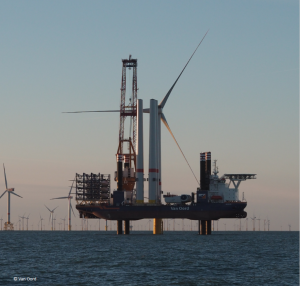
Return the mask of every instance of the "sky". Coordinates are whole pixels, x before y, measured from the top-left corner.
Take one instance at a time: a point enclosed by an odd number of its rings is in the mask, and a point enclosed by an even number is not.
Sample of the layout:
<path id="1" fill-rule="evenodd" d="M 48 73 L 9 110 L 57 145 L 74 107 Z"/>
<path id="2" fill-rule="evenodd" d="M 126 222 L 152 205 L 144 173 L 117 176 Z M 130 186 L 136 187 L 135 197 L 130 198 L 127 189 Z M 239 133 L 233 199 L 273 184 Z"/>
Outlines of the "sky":
<path id="1" fill-rule="evenodd" d="M 138 59 L 137 77 L 139 98 L 144 99 L 144 107 L 148 107 L 152 98 L 161 101 L 174 82 L 205 33 L 209 32 L 176 85 L 164 108 L 164 113 L 172 131 L 197 177 L 199 178 L 199 152 L 212 151 L 212 160 L 216 160 L 220 173 L 246 173 L 257 174 L 257 178 L 240 184 L 240 198 L 243 192 L 248 204 L 246 210 L 249 217 L 259 217 L 262 230 L 264 220 L 270 220 L 270 230 L 288 230 L 288 224 L 294 230 L 299 230 L 299 2 L 294 0 L 224 1 L 84 1 L 0 1 L 0 96 L 1 102 L 0 111 L 0 162 L 5 164 L 8 183 L 23 199 L 13 196 L 11 200 L 11 221 L 16 225 L 21 215 L 29 216 L 29 229 L 36 229 L 41 215 L 44 219 L 45 228 L 49 229 L 49 213 L 44 205 L 54 210 L 58 221 L 67 216 L 67 200 L 49 200 L 68 194 L 75 173 L 100 173 L 113 175 L 116 168 L 116 154 L 118 145 L 119 113 L 64 114 L 65 111 L 118 109 L 120 104 L 120 92 L 122 60 L 130 56 Z M 196 191 L 197 183 L 166 127 L 162 126 L 162 191 L 177 194 L 189 194 Z M 145 171 L 148 163 L 149 120 L 145 114 L 144 129 Z M 218 222 L 218 230 L 234 230 L 239 221 L 223 219 Z M 0 217 L 6 218 L 7 196 L 0 198 Z M 72 224 L 79 230 L 81 223 L 77 212 Z M 148 221 L 134 222 L 134 227 L 148 227 Z M 4 176 L 0 176 L 1 193 L 5 191 Z M 98 228 L 98 221 L 90 221 L 91 227 Z M 116 189 L 116 183 L 112 181 L 111 190 Z M 182 229 L 179 219 L 175 226 Z M 245 230 L 245 219 L 241 222 Z M 99 223 L 104 228 L 104 220 Z M 186 229 L 191 223 L 186 221 Z"/>

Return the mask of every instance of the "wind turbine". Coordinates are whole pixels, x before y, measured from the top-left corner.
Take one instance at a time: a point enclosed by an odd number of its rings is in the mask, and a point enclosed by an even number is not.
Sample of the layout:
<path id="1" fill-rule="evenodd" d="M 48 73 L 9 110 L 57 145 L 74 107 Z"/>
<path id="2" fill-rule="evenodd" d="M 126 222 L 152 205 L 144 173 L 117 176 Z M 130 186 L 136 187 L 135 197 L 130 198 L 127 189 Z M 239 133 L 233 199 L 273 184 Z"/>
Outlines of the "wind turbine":
<path id="1" fill-rule="evenodd" d="M 56 217 L 52 220 L 54 220 L 54 232 L 56 230 L 55 225 L 56 221 Z"/>
<path id="2" fill-rule="evenodd" d="M 0 221 L 1 219 L 1 232 L 2 230 L 2 224 L 3 218 L 1 217 Z"/>
<path id="3" fill-rule="evenodd" d="M 260 219 L 256 219 L 259 221 L 259 232 L 260 230 L 260 220 L 262 219 L 258 218 Z"/>
<path id="4" fill-rule="evenodd" d="M 19 218 L 22 218 L 22 231 L 24 231 L 24 220 L 26 217 L 25 216 L 25 212 L 23 216 L 19 216 Z"/>
<path id="5" fill-rule="evenodd" d="M 18 219 L 19 227 L 19 232 L 21 229 L 21 224 L 20 215 L 19 217 L 19 221 Z"/>
<path id="6" fill-rule="evenodd" d="M 16 228 L 18 225 L 19 223 L 19 231 L 20 229 L 20 218 L 16 224 Z"/>
<path id="7" fill-rule="evenodd" d="M 42 230 L 42 220 L 44 220 L 41 216 L 40 214 L 41 227 L 41 232 Z"/>
<path id="8" fill-rule="evenodd" d="M 30 213 L 27 218 L 26 216 L 25 219 L 27 219 L 27 232 L 28 230 L 28 221 Z"/>
<path id="9" fill-rule="evenodd" d="M 75 180 L 73 180 L 72 185 L 70 189 L 69 193 L 67 197 L 60 197 L 51 199 L 51 200 L 58 199 L 68 199 L 69 203 L 68 201 L 68 230 L 71 231 L 71 209 L 73 213 L 75 217 L 76 217 L 71 204 L 71 200 L 73 197 L 72 198 L 71 193 L 73 186 Z"/>
<path id="10" fill-rule="evenodd" d="M 65 217 L 64 219 L 60 219 L 64 221 L 64 232 L 65 230 Z"/>
<path id="11" fill-rule="evenodd" d="M 52 210 L 52 212 L 45 204 L 45 207 L 49 210 L 50 214 L 49 221 L 50 222 L 51 217 L 52 219 L 52 225 L 51 229 L 53 232 L 53 217 L 54 211 L 57 207 Z"/>
<path id="12" fill-rule="evenodd" d="M 253 231 L 255 231 L 255 221 L 256 217 L 254 216 L 255 217 L 251 218 L 253 222 Z"/>
<path id="13" fill-rule="evenodd" d="M 5 222 L 4 230 L 13 230 L 13 223 L 10 222 L 10 194 L 12 194 L 22 198 L 22 197 L 14 193 L 14 188 L 12 188 L 8 189 L 5 168 L 4 163 L 3 166 L 4 170 L 5 184 L 6 190 L 4 192 L 0 197 L 1 198 L 7 192 L 8 197 L 8 201 L 7 208 L 8 209 L 7 214 L 7 222 Z"/>

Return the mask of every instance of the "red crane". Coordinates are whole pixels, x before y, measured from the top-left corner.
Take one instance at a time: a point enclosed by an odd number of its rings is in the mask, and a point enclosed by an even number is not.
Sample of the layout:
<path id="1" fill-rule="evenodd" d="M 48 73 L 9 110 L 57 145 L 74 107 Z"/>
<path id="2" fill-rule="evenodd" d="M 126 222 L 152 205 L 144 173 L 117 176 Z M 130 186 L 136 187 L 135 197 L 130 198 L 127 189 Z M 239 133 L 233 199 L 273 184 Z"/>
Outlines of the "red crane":
<path id="1" fill-rule="evenodd" d="M 119 139 L 119 144 L 117 154 L 121 154 L 125 157 L 124 171 L 127 167 L 127 175 L 123 177 L 123 186 L 124 190 L 131 191 L 133 190 L 135 183 L 135 177 L 134 173 L 136 166 L 136 139 L 137 117 L 137 59 L 132 59 L 130 54 L 129 59 L 122 59 L 122 70 L 121 91 L 120 114 Z M 129 105 L 125 106 L 126 90 L 126 73 L 127 69 L 133 69 L 132 84 L 132 96 Z M 124 138 L 124 125 L 126 117 L 130 117 L 130 127 L 129 138 L 127 139 Z M 125 152 L 124 147 L 124 142 L 128 142 L 128 152 Z M 134 165 L 133 168 L 132 161 Z"/>

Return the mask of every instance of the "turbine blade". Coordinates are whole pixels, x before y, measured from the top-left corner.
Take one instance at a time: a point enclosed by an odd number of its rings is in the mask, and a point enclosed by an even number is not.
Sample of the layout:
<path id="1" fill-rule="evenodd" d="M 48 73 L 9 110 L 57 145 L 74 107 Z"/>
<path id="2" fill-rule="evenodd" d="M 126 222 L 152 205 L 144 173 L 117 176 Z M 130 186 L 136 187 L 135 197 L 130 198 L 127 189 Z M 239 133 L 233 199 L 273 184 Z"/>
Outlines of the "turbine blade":
<path id="1" fill-rule="evenodd" d="M 55 209 L 59 207 L 58 206 L 52 210 L 53 213 Z"/>
<path id="2" fill-rule="evenodd" d="M 104 110 L 102 111 L 82 111 L 68 112 L 61 112 L 64 113 L 92 113 L 90 112 L 94 113 L 97 112 L 95 113 L 100 112 L 120 112 L 120 110 Z"/>
<path id="3" fill-rule="evenodd" d="M 73 186 L 75 179 L 76 181 L 76 175 L 72 183 L 72 185 L 70 189 L 68 197 L 69 196 L 70 196 Z"/>
<path id="4" fill-rule="evenodd" d="M 74 216 L 75 218 L 76 216 L 72 207 L 72 204 L 70 202 L 70 206 Z"/>
<path id="5" fill-rule="evenodd" d="M 6 190 L 8 188 L 7 185 L 7 181 L 5 167 L 3 162 L 4 174 L 5 180 Z"/>
<path id="6" fill-rule="evenodd" d="M 159 107 L 163 108 L 166 103 L 166 100 L 167 102 L 169 96 L 177 82 L 181 76 L 183 72 L 192 58 L 195 53 L 202 42 L 207 34 L 209 30 L 205 33 L 205 34 L 200 42 L 193 53 L 190 58 L 186 64 L 178 77 L 166 95 L 159 105 Z"/>
<path id="7" fill-rule="evenodd" d="M 49 221 L 50 223 L 51 215 L 51 211 L 50 214 Z"/>
<path id="8" fill-rule="evenodd" d="M 163 113 L 161 113 L 161 119 L 163 123 L 164 123 L 166 127 L 169 131 L 174 140 L 182 154 L 185 160 L 193 174 L 198 184 L 200 185 L 200 184 L 193 171 L 184 154 L 180 147 L 171 130 Z"/>
<path id="9" fill-rule="evenodd" d="M 51 210 L 45 205 L 45 206 L 51 213 Z"/>
<path id="10" fill-rule="evenodd" d="M 57 198 L 53 198 L 50 200 L 59 199 L 64 199 L 69 197 L 59 197 Z"/>
<path id="11" fill-rule="evenodd" d="M 13 192 L 9 192 L 12 194 L 17 196 L 21 198 L 24 198 L 20 196 Z"/>
<path id="12" fill-rule="evenodd" d="M 0 196 L 0 200 L 1 198 L 7 191 L 8 190 L 4 191 L 4 193 Z"/>

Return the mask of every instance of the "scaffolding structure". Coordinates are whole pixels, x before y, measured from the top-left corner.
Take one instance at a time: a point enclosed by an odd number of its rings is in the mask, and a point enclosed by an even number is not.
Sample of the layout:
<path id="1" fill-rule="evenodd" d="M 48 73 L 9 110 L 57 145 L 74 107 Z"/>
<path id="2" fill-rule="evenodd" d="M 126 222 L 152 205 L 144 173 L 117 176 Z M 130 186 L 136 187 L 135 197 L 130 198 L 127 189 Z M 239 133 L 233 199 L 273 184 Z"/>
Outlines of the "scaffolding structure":
<path id="1" fill-rule="evenodd" d="M 97 173 L 99 174 L 85 174 L 87 173 L 80 174 L 76 173 L 76 199 L 81 205 L 82 203 L 87 204 L 108 203 L 110 199 L 110 175 Z"/>

